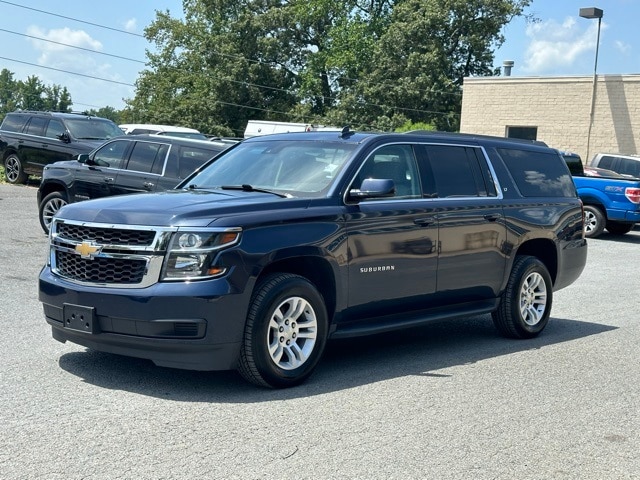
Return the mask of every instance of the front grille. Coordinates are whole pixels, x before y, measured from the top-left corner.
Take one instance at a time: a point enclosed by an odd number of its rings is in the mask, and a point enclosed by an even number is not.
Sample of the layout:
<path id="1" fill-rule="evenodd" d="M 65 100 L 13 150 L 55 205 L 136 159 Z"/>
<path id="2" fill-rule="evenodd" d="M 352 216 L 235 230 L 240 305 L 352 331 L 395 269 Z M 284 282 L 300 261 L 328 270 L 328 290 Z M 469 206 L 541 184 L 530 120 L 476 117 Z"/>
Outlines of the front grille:
<path id="1" fill-rule="evenodd" d="M 151 230 L 138 230 L 115 228 L 107 228 L 66 223 L 58 223 L 56 232 L 59 237 L 76 242 L 89 241 L 101 244 L 136 246 L 146 246 L 151 245 L 155 237 L 155 232 Z"/>
<path id="2" fill-rule="evenodd" d="M 104 258 L 84 259 L 80 256 L 76 254 L 62 251 L 56 251 L 56 272 L 61 275 L 71 280 L 105 284 L 139 284 L 143 280 L 146 269 L 146 260 L 122 258 Z"/>

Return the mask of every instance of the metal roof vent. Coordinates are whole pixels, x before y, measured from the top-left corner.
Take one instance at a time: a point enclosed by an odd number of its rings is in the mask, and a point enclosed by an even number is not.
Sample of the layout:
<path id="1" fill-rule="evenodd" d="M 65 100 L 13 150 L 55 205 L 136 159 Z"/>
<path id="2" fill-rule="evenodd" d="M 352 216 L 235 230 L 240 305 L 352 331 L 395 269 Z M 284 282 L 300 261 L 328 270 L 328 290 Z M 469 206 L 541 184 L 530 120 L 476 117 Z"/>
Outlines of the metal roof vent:
<path id="1" fill-rule="evenodd" d="M 514 61 L 509 60 L 505 60 L 504 62 L 503 60 L 503 75 L 506 76 L 511 76 L 511 72 L 512 68 L 514 65 Z"/>

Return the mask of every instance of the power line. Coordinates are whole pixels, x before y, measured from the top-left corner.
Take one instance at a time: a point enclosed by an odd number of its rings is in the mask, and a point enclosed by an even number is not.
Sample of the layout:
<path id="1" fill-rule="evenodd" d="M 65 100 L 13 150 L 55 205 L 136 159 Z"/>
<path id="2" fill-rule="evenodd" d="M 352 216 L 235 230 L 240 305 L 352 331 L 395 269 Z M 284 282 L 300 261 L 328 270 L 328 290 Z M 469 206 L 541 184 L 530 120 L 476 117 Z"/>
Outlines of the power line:
<path id="1" fill-rule="evenodd" d="M 40 65 L 33 63 L 0 56 L 0 60 L 1 59 L 18 63 L 41 68 L 79 76 L 96 80 L 99 80 L 111 83 L 134 87 L 136 85 L 128 83 L 99 77 L 98 77 L 71 71 Z"/>
<path id="2" fill-rule="evenodd" d="M 101 28 L 142 38 L 146 38 L 143 35 L 132 32 L 103 25 L 62 15 L 57 14 L 50 12 L 34 8 L 21 5 L 11 2 L 3 0 L 0 0 L 0 3 L 11 5 L 15 7 L 26 9 L 53 16 L 73 21 L 90 25 Z"/>
<path id="3" fill-rule="evenodd" d="M 44 38 L 21 33 L 8 30 L 0 28 L 0 31 L 12 34 L 29 38 L 37 40 L 51 43 L 76 49 L 111 57 L 138 63 L 145 64 L 146 62 L 130 58 L 108 53 L 102 52 L 95 50 L 77 46 L 56 41 Z"/>

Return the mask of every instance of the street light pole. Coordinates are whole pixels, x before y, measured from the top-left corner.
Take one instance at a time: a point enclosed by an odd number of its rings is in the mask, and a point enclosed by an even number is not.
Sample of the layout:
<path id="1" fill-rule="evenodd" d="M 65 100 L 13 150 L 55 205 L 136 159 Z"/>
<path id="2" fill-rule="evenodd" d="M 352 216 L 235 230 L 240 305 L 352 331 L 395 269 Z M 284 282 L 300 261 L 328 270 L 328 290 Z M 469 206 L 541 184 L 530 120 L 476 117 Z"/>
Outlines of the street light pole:
<path id="1" fill-rule="evenodd" d="M 593 79 L 592 88 L 591 100 L 590 115 L 587 138 L 587 147 L 585 163 L 589 161 L 590 155 L 591 132 L 594 120 L 597 80 L 597 67 L 601 26 L 601 22 L 603 15 L 603 10 L 595 7 L 591 7 L 589 8 L 581 8 L 579 12 L 580 17 L 588 19 L 598 19 L 597 36 L 595 56 Z"/>

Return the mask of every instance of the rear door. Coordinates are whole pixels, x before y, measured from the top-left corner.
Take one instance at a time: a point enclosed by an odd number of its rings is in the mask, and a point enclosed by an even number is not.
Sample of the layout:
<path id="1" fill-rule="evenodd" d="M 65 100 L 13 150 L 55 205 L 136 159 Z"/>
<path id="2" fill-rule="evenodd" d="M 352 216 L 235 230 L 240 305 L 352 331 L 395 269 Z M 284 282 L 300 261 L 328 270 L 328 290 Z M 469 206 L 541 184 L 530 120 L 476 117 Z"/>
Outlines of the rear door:
<path id="1" fill-rule="evenodd" d="M 159 187 L 161 181 L 170 147 L 168 143 L 148 141 L 132 141 L 132 147 L 126 162 L 123 167 L 118 173 L 114 189 L 118 194 L 123 194 L 149 192 L 164 189 Z"/>
<path id="2" fill-rule="evenodd" d="M 419 149 L 421 174 L 425 188 L 432 189 L 435 199 L 439 231 L 437 281 L 436 291 L 440 300 L 447 304 L 481 300 L 495 297 L 500 290 L 504 277 L 506 263 L 505 246 L 507 232 L 498 188 L 494 180 L 495 176 L 491 170 L 482 149 L 476 146 L 454 145 L 424 145 Z"/>

